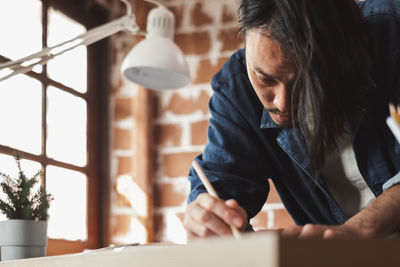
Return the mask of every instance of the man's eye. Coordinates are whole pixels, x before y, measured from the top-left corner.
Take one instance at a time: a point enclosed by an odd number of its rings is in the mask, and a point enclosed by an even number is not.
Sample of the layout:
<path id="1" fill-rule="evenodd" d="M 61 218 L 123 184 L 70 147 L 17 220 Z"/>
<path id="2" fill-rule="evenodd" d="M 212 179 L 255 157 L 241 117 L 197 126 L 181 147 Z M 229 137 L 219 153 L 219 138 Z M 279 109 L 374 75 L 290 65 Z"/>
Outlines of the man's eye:
<path id="1" fill-rule="evenodd" d="M 273 79 L 263 78 L 260 77 L 259 80 L 266 85 L 274 85 L 278 82 L 277 81 Z"/>

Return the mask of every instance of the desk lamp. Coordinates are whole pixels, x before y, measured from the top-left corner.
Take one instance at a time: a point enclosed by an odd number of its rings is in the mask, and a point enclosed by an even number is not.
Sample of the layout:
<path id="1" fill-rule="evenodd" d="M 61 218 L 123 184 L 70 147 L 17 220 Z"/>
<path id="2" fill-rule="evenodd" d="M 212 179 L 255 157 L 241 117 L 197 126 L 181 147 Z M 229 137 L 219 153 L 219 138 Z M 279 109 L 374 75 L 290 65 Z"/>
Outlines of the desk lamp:
<path id="1" fill-rule="evenodd" d="M 158 90 L 181 88 L 188 84 L 190 80 L 189 68 L 182 52 L 173 41 L 175 23 L 174 16 L 167 8 L 155 1 L 151 0 L 143 0 L 157 5 L 157 7 L 152 9 L 148 15 L 146 32 L 140 31 L 128 0 L 121 0 L 126 6 L 126 15 L 120 18 L 90 30 L 85 33 L 74 38 L 51 47 L 46 47 L 41 51 L 20 59 L 3 63 L 0 64 L 0 81 L 5 80 L 17 74 L 25 73 L 32 70 L 36 65 L 44 65 L 53 58 L 77 47 L 81 45 L 87 46 L 93 43 L 110 36 L 120 31 L 125 31 L 135 35 L 144 35 L 147 37 L 137 44 L 128 54 L 124 60 L 122 66 L 122 74 L 130 81 L 139 84 L 147 88 Z"/>

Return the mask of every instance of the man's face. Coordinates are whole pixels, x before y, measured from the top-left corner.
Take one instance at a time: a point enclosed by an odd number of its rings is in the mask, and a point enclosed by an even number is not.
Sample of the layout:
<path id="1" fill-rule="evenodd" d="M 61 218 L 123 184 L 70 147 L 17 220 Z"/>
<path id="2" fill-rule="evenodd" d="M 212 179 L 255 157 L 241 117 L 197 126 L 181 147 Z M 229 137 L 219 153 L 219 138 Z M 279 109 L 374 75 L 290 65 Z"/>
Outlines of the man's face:
<path id="1" fill-rule="evenodd" d="M 296 77 L 296 70 L 293 63 L 290 58 L 286 57 L 280 45 L 272 39 L 266 36 L 264 31 L 253 29 L 246 32 L 246 52 L 247 70 L 250 81 L 258 97 L 269 113 L 272 119 L 278 126 L 285 127 L 290 127 L 292 123 L 292 110 L 290 97 L 293 84 Z"/>

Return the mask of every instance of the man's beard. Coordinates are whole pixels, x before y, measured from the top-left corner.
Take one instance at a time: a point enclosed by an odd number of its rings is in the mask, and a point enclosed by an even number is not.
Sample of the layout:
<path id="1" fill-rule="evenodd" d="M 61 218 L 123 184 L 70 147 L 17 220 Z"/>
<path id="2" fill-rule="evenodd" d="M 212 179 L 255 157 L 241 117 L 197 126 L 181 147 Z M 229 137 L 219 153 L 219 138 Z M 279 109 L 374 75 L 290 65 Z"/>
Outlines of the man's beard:
<path id="1" fill-rule="evenodd" d="M 275 108 L 266 108 L 266 110 L 270 113 L 268 114 L 273 114 L 283 116 L 289 116 L 292 118 L 287 123 L 283 123 L 279 124 L 274 121 L 279 127 L 284 128 L 292 128 L 293 126 L 293 116 L 292 112 L 289 112 L 285 113 L 280 111 L 279 109 Z"/>

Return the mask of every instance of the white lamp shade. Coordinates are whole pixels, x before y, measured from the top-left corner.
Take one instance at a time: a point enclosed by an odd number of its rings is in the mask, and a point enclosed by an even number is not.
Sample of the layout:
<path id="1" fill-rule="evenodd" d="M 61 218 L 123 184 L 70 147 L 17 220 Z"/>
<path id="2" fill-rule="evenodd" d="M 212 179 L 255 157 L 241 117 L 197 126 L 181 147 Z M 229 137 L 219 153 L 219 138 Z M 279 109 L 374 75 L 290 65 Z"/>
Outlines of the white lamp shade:
<path id="1" fill-rule="evenodd" d="M 174 42 L 168 38 L 157 36 L 148 36 L 145 39 L 138 43 L 127 55 L 122 65 L 122 72 L 127 79 L 133 82 L 141 85 L 147 88 L 158 90 L 167 89 L 174 89 L 186 86 L 190 81 L 190 75 L 188 66 L 183 54 Z"/>

